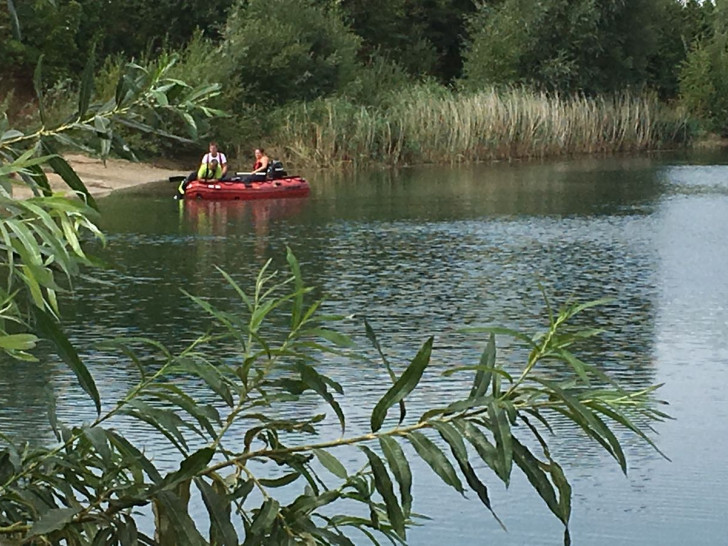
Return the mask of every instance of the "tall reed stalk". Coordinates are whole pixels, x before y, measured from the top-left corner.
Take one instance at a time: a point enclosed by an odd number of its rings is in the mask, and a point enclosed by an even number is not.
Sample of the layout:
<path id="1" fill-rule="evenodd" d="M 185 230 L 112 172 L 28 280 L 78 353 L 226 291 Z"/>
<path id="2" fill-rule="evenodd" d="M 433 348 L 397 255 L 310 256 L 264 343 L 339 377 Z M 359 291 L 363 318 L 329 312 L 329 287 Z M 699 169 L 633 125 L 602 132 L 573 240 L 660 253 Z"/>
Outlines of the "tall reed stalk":
<path id="1" fill-rule="evenodd" d="M 608 153 L 654 149 L 682 144 L 688 139 L 687 116 L 660 103 L 654 95 L 625 93 L 610 97 L 558 96 L 515 88 L 498 91 L 494 89 L 468 94 L 449 91 L 443 88 L 423 85 L 391 97 L 376 107 L 358 106 L 343 98 L 330 98 L 286 107 L 276 112 L 277 122 L 272 124 L 271 145 L 285 158 L 300 164 L 335 165 L 348 162 L 423 163 L 465 162 L 498 159 L 542 157 L 591 153 Z"/>

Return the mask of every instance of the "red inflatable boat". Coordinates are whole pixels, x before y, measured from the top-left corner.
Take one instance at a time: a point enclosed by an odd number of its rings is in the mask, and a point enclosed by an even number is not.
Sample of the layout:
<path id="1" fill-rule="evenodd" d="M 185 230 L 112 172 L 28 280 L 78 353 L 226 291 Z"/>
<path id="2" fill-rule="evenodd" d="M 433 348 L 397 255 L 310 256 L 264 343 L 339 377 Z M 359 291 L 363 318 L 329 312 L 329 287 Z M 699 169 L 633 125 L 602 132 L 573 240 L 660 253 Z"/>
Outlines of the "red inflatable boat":
<path id="1" fill-rule="evenodd" d="M 237 200 L 270 199 L 304 197 L 309 194 L 310 190 L 308 182 L 300 176 L 286 176 L 286 177 L 258 182 L 226 181 L 202 181 L 196 180 L 189 183 L 184 192 L 184 199 L 223 200 Z"/>

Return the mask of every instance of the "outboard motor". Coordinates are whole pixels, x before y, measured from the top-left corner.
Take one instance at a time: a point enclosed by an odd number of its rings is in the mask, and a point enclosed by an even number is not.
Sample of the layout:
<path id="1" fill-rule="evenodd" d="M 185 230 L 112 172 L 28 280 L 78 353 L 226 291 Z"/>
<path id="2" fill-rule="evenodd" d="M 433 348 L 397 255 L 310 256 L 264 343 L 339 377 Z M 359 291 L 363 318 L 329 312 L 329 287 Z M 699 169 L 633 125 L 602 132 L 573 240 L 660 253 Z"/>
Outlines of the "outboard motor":
<path id="1" fill-rule="evenodd" d="M 271 180 L 278 179 L 282 178 L 287 176 L 287 172 L 285 171 L 281 162 L 277 160 L 272 160 L 269 165 L 267 171 L 267 178 Z"/>

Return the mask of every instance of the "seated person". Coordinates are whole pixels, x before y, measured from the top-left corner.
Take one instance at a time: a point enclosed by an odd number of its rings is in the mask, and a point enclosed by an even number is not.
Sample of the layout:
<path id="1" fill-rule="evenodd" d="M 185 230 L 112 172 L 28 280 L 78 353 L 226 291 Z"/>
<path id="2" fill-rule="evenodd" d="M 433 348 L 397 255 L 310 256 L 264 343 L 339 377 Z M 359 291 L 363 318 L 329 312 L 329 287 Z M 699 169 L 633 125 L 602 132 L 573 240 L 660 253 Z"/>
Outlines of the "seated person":
<path id="1" fill-rule="evenodd" d="M 175 199 L 183 199 L 187 187 L 191 181 L 196 180 L 206 183 L 223 180 L 223 169 L 216 158 L 211 160 L 211 161 L 202 163 L 198 171 L 192 173 L 182 181 L 178 188 L 178 192 L 175 196 Z"/>
<path id="2" fill-rule="evenodd" d="M 203 163 L 200 167 L 197 173 L 197 180 L 204 181 L 221 180 L 223 176 L 223 168 L 219 163 L 217 159 L 211 159 L 211 161 L 207 163 Z"/>
<path id="3" fill-rule="evenodd" d="M 253 167 L 253 171 L 249 174 L 243 177 L 243 182 L 247 183 L 257 181 L 255 182 L 265 181 L 267 178 L 267 172 L 270 161 L 265 153 L 263 147 L 255 150 L 254 154 L 255 154 L 256 161 Z"/>

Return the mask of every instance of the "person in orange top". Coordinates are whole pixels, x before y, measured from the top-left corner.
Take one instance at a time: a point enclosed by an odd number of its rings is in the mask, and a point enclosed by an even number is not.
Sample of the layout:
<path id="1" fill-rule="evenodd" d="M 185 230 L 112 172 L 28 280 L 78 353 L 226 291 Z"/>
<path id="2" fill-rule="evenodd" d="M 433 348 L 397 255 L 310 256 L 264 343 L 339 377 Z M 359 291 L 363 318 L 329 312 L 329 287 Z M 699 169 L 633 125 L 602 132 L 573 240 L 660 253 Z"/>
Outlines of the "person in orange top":
<path id="1" fill-rule="evenodd" d="M 256 160 L 254 164 L 252 172 L 243 179 L 244 182 L 265 181 L 267 177 L 267 172 L 270 161 L 263 148 L 257 148 L 254 153 Z"/>

